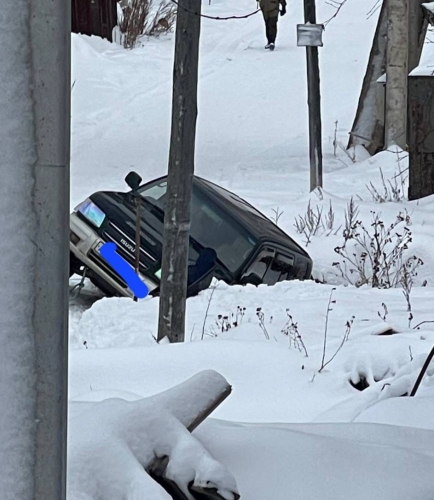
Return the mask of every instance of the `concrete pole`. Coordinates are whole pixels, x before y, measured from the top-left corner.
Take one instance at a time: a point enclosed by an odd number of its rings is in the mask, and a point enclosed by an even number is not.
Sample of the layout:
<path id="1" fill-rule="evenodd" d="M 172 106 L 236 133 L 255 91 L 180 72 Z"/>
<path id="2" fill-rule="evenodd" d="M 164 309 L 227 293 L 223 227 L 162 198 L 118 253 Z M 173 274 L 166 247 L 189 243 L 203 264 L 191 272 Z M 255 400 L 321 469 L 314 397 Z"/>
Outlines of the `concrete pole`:
<path id="1" fill-rule="evenodd" d="M 2 500 L 64 500 L 66 496 L 66 445 L 67 401 L 69 220 L 69 131 L 70 107 L 70 0 L 2 0 L 0 22 L 0 234 L 0 336 L 1 340 L 0 359 L 0 454 L 2 461 L 0 472 L 0 496 Z"/>
<path id="2" fill-rule="evenodd" d="M 388 4 L 387 56 L 386 75 L 387 73 L 386 91 L 385 132 L 385 144 L 386 148 L 396 144 L 404 150 L 406 146 L 407 106 L 408 51 L 409 26 L 408 17 L 408 0 L 387 0 Z"/>

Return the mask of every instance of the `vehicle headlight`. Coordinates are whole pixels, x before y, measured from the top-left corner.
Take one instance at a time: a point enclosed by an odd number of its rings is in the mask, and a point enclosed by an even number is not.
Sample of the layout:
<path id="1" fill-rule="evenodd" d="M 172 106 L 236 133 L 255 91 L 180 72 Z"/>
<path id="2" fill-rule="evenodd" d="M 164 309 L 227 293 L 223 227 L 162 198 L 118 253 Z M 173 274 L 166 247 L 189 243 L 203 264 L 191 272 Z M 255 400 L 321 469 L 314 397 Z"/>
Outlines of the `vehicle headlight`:
<path id="1" fill-rule="evenodd" d="M 78 205 L 75 209 L 75 211 L 80 213 L 94 225 L 99 228 L 102 224 L 106 216 L 106 214 L 94 203 L 90 199 L 86 199 L 86 200 Z"/>

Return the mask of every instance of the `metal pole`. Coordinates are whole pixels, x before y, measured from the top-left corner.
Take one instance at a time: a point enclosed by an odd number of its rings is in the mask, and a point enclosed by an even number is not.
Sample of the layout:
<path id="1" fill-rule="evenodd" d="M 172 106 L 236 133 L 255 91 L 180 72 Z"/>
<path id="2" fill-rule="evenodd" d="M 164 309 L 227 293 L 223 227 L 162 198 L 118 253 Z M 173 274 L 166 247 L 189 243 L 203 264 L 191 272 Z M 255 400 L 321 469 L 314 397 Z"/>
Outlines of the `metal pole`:
<path id="1" fill-rule="evenodd" d="M 69 130 L 70 108 L 70 6 L 69 0 L 3 0 L 0 21 L 0 144 L 0 228 L 2 236 L 0 244 L 0 334 L 3 342 L 0 351 L 0 399 L 3 403 L 0 415 L 0 455 L 3 459 L 0 471 L 0 495 L 3 500 L 64 500 L 66 496 L 66 464 L 67 404 L 69 221 Z"/>
<path id="2" fill-rule="evenodd" d="M 309 145 L 310 167 L 310 190 L 312 191 L 318 187 L 323 187 L 322 162 L 322 144 L 321 121 L 320 71 L 319 70 L 318 47 L 313 46 L 306 47 L 307 68 L 308 90 L 309 122 Z M 315 0 L 304 0 L 305 23 L 316 24 L 316 11 Z"/>
<path id="3" fill-rule="evenodd" d="M 172 123 L 168 171 L 167 203 L 165 209 L 163 242 L 162 272 L 158 332 L 158 341 L 167 336 L 173 342 L 183 342 L 185 333 L 185 317 L 190 224 L 190 207 L 193 184 L 197 106 L 198 64 L 199 50 L 201 0 L 182 0 L 178 4 L 173 85 Z"/>

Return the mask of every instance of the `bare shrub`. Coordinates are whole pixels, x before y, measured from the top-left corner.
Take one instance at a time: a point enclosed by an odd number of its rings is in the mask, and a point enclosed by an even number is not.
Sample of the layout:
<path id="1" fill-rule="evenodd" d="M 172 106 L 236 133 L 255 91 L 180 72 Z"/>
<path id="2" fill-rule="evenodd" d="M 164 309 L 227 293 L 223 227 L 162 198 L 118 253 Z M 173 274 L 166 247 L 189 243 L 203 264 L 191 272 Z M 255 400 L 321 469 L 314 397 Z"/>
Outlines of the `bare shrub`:
<path id="1" fill-rule="evenodd" d="M 145 32 L 145 35 L 152 36 L 158 36 L 163 33 L 167 33 L 171 31 L 175 23 L 176 19 L 176 8 L 174 4 L 170 2 L 161 2 L 155 14 L 149 23 L 148 27 Z"/>
<path id="2" fill-rule="evenodd" d="M 351 197 L 350 201 L 347 206 L 345 214 L 345 225 L 343 233 L 344 240 L 347 241 L 354 238 L 355 233 L 357 228 L 357 223 L 358 219 L 359 211 L 358 207 L 354 201 L 353 197 Z"/>
<path id="3" fill-rule="evenodd" d="M 221 333 L 227 332 L 233 328 L 236 328 L 242 325 L 243 319 L 246 313 L 246 307 L 238 306 L 235 314 L 233 311 L 228 314 L 218 314 L 215 319 L 206 330 L 206 325 L 209 313 L 209 309 L 212 301 L 214 292 L 218 286 L 218 284 L 213 287 L 208 299 L 207 307 L 203 324 L 201 339 L 203 339 L 205 335 L 213 337 L 217 337 Z"/>
<path id="4" fill-rule="evenodd" d="M 308 206 L 306 212 L 303 216 L 299 215 L 295 220 L 294 226 L 296 230 L 299 234 L 303 234 L 306 238 L 306 247 L 311 241 L 312 237 L 316 235 L 323 228 L 322 217 L 322 207 L 316 206 L 316 210 L 312 209 L 310 201 L 309 200 Z"/>
<path id="5" fill-rule="evenodd" d="M 125 48 L 134 48 L 141 36 L 157 36 L 171 31 L 176 19 L 176 6 L 168 0 L 160 0 L 158 7 L 155 7 L 154 0 L 124 0 L 121 5 L 122 15 L 118 23 L 119 29 L 122 35 L 122 43 Z"/>
<path id="6" fill-rule="evenodd" d="M 329 209 L 323 216 L 323 208 L 317 205 L 314 210 L 311 206 L 311 202 L 309 201 L 306 212 L 303 216 L 299 215 L 295 219 L 294 226 L 297 233 L 305 235 L 306 241 L 305 239 L 306 248 L 311 242 L 313 236 L 326 234 L 328 237 L 331 233 L 336 234 L 340 230 L 341 226 L 335 229 L 335 215 L 331 200 L 330 202 Z"/>
<path id="7" fill-rule="evenodd" d="M 393 179 L 385 179 L 382 169 L 380 167 L 381 181 L 381 188 L 378 188 L 371 182 L 366 186 L 372 197 L 373 201 L 378 203 L 395 202 L 401 202 L 406 199 L 407 183 L 408 176 L 401 169 L 399 161 L 398 160 L 399 172 L 394 174 Z"/>
<path id="8" fill-rule="evenodd" d="M 297 349 L 301 352 L 304 351 L 306 357 L 308 357 L 308 353 L 305 345 L 303 341 L 300 333 L 298 329 L 298 324 L 294 322 L 293 316 L 290 314 L 290 310 L 286 309 L 288 319 L 281 331 L 284 335 L 288 336 L 289 342 L 289 348 L 293 347 Z"/>
<path id="9" fill-rule="evenodd" d="M 407 212 L 400 212 L 397 216 L 395 221 L 386 226 L 378 213 L 372 212 L 372 221 L 368 229 L 361 220 L 357 218 L 358 212 L 351 203 L 347 208 L 346 221 L 346 226 L 343 233 L 344 239 L 343 245 L 335 248 L 335 252 L 341 256 L 343 262 L 334 262 L 333 266 L 337 268 L 341 277 L 349 283 L 358 287 L 368 284 L 374 288 L 391 288 L 402 285 L 403 276 L 407 273 L 407 280 L 412 279 L 416 276 L 418 267 L 423 264 L 422 260 L 415 256 L 404 259 L 404 255 L 412 240 L 412 234 L 409 228 L 411 221 Z"/>

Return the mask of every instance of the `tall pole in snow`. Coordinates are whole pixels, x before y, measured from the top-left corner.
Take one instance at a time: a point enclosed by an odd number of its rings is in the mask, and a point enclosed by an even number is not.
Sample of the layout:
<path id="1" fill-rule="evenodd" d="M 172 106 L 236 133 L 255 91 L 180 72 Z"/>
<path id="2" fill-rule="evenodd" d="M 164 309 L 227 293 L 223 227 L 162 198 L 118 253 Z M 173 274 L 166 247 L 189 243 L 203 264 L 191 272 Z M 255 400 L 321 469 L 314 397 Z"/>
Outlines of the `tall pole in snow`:
<path id="1" fill-rule="evenodd" d="M 70 0 L 3 0 L 1 5 L 0 28 L 0 258 L 0 455 L 2 459 L 0 470 L 0 496 L 2 500 L 65 500 L 66 494 L 67 355 L 69 236 L 69 128 L 70 104 Z"/>
<path id="2" fill-rule="evenodd" d="M 308 89 L 309 123 L 309 146 L 310 168 L 310 191 L 323 186 L 322 145 L 321 103 L 320 88 L 320 79 L 318 50 L 318 46 L 306 46 L 307 69 Z M 316 9 L 315 0 L 304 0 L 305 24 L 316 24 Z"/>
<path id="3" fill-rule="evenodd" d="M 394 144 L 405 150 L 407 140 L 406 134 L 407 126 L 407 94 L 408 60 L 409 19 L 408 0 L 387 0 L 388 20 L 387 38 L 386 89 L 385 130 L 385 144 L 386 148 Z"/>
<path id="4" fill-rule="evenodd" d="M 197 109 L 197 96 L 201 0 L 180 0 L 177 16 L 173 81 L 172 122 L 168 172 L 168 183 L 165 212 L 163 239 L 162 274 L 161 282 L 158 331 L 158 340 L 168 337 L 171 342 L 183 342 L 185 334 L 185 318 L 190 225 L 190 208 L 193 182 Z"/>

